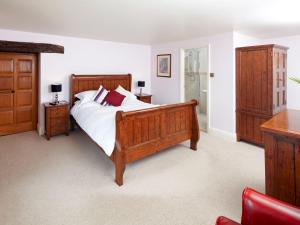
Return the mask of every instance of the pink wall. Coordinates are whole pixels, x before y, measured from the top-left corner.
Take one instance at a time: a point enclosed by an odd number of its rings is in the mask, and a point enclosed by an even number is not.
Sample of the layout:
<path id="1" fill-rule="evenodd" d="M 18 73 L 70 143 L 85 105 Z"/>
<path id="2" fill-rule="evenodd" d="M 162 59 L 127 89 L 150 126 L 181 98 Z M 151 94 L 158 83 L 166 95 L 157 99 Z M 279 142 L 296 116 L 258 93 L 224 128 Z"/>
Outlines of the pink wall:
<path id="1" fill-rule="evenodd" d="M 41 70 L 39 110 L 39 129 L 40 133 L 44 133 L 44 111 L 42 103 L 53 100 L 48 88 L 51 83 L 60 81 L 63 85 L 63 91 L 60 95 L 60 99 L 69 100 L 69 78 L 72 73 L 83 74 L 98 74 L 129 73 L 133 73 L 133 84 L 135 86 L 137 80 L 146 80 L 145 92 L 150 93 L 151 88 L 150 79 L 150 46 L 120 43 L 76 38 L 50 35 L 33 33 L 22 32 L 6 30 L 0 30 L 0 40 L 39 42 L 43 42 L 63 45 L 65 48 L 65 54 L 41 54 Z M 133 91 L 137 92 L 137 88 L 134 86 Z"/>

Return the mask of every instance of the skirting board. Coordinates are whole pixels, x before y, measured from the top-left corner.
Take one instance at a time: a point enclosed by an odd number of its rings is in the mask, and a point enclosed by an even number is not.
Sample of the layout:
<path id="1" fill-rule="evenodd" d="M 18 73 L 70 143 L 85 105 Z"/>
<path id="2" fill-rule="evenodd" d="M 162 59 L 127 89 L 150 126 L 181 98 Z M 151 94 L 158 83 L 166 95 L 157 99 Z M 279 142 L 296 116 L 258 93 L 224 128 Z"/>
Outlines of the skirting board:
<path id="1" fill-rule="evenodd" d="M 218 129 L 214 128 L 209 128 L 208 133 L 217 137 L 219 137 L 229 141 L 236 142 L 236 133 L 233 133 Z"/>
<path id="2" fill-rule="evenodd" d="M 37 124 L 37 129 L 38 133 L 40 136 L 44 135 L 45 131 L 44 127 L 39 124 Z"/>

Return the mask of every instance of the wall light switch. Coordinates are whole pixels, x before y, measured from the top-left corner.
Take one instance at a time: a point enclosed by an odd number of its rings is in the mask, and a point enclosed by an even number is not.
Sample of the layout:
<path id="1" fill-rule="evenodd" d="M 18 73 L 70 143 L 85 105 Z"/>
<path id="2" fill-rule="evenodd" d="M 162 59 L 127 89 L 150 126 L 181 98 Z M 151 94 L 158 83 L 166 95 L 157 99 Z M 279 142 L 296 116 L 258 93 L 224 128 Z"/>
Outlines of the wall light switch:
<path id="1" fill-rule="evenodd" d="M 210 73 L 210 77 L 214 77 L 214 73 Z"/>

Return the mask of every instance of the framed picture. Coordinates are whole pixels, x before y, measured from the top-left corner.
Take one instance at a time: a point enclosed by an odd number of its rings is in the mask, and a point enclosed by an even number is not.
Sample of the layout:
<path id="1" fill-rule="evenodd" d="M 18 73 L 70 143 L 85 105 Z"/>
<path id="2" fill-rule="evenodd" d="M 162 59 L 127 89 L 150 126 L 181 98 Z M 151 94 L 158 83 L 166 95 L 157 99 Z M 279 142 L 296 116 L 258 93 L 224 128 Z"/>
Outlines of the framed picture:
<path id="1" fill-rule="evenodd" d="M 157 76 L 160 77 L 166 77 L 170 78 L 171 76 L 171 54 L 160 54 L 162 55 L 157 55 Z"/>

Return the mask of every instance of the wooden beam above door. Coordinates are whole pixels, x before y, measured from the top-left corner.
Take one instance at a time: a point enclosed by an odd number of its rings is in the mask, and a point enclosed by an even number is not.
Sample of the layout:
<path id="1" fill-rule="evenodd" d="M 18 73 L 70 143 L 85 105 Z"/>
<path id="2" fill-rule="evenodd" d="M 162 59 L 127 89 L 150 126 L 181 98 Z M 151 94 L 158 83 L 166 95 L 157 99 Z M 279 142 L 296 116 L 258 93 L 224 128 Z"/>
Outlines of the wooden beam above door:
<path id="1" fill-rule="evenodd" d="M 64 54 L 64 48 L 63 46 L 45 43 L 40 43 L 24 42 L 20 42 L 6 41 L 0 40 L 0 52 L 6 52 L 25 53 L 55 53 Z"/>

